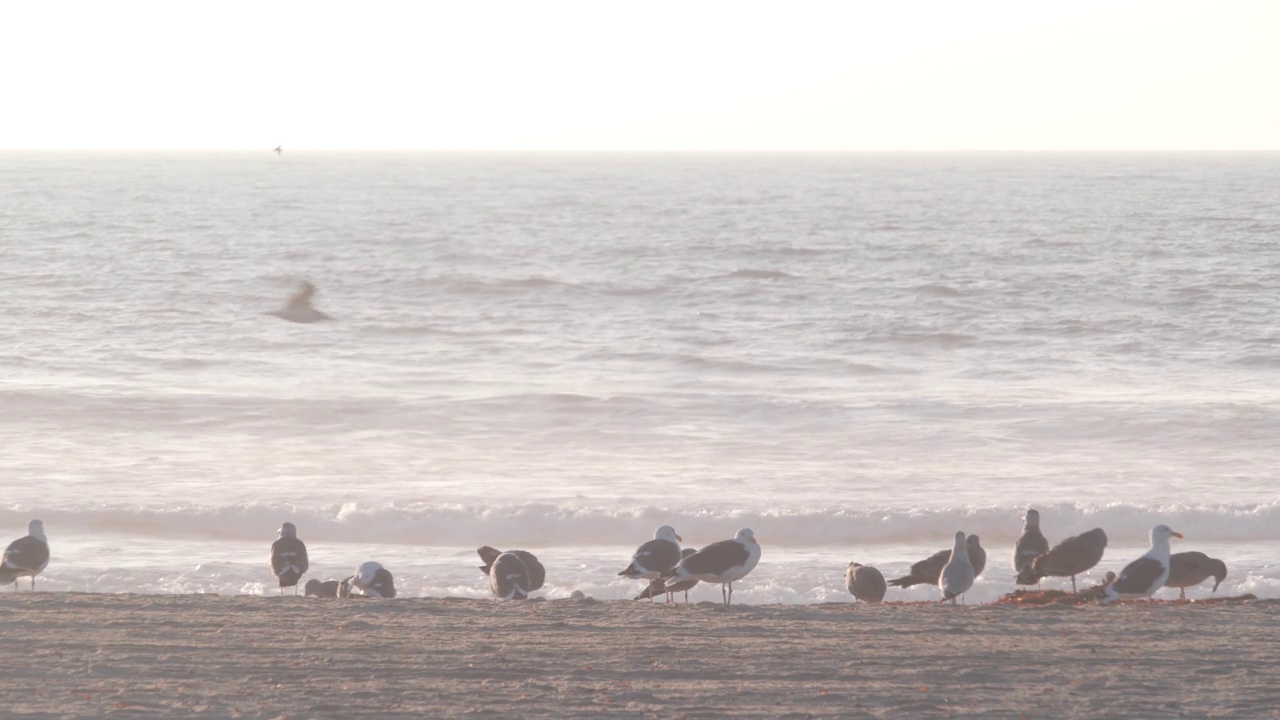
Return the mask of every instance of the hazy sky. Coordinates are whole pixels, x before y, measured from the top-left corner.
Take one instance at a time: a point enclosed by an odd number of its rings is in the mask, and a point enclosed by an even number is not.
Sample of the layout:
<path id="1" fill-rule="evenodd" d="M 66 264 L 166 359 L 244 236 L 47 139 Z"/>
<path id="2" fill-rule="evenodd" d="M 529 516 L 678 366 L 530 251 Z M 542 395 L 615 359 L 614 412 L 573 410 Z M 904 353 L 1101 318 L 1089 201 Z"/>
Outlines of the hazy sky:
<path id="1" fill-rule="evenodd" d="M 252 2 L 13 1 L 0 3 L 0 148 L 202 148 L 505 150 L 887 150 L 1280 149 L 1280 1 L 1035 2 L 912 1 L 776 2 L 489 2 Z"/>

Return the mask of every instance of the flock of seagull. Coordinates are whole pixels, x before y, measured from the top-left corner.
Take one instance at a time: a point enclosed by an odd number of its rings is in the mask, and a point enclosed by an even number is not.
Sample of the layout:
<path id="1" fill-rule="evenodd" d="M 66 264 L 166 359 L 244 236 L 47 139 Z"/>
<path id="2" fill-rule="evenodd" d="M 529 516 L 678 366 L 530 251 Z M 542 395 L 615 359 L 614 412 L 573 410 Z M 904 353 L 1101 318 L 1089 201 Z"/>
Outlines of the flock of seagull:
<path id="1" fill-rule="evenodd" d="M 680 547 L 681 538 L 671 526 L 665 525 L 657 529 L 654 539 L 642 544 L 633 555 L 631 564 L 618 574 L 629 578 L 650 580 L 649 587 L 636 599 L 649 598 L 665 593 L 669 601 L 674 593 L 688 590 L 701 581 L 721 584 L 723 602 L 728 606 L 732 597 L 732 583 L 748 574 L 758 563 L 761 551 L 752 531 L 744 528 L 732 539 L 717 542 L 699 550 Z M 479 569 L 487 578 L 493 597 L 504 600 L 521 600 L 542 587 L 546 577 L 545 568 L 533 553 L 523 550 L 502 551 L 489 546 L 476 549 L 483 562 Z M 326 598 L 369 597 L 394 598 L 395 590 L 391 574 L 376 561 L 367 561 L 359 566 L 354 574 L 342 580 L 309 580 L 304 587 L 304 595 Z M 297 593 L 297 585 L 310 566 L 305 544 L 297 538 L 295 525 L 284 522 L 270 551 L 270 567 L 278 581 L 281 593 L 291 586 Z"/>
<path id="2" fill-rule="evenodd" d="M 733 583 L 754 570 L 761 556 L 761 548 L 750 528 L 739 529 L 735 537 L 697 549 L 680 547 L 682 539 L 671 525 L 661 525 L 651 539 L 641 544 L 619 576 L 649 582 L 635 600 L 664 596 L 669 603 L 681 591 L 688 602 L 688 590 L 700 582 L 721 585 L 723 604 L 732 605 Z M 1185 600 L 1185 589 L 1214 577 L 1214 592 L 1228 573 L 1224 562 L 1199 552 L 1171 553 L 1170 539 L 1184 536 L 1161 523 L 1150 530 L 1150 550 L 1117 573 L 1108 572 L 1098 602 L 1105 604 L 1126 599 L 1148 599 L 1162 587 L 1177 587 Z M 846 569 L 846 587 L 857 601 L 882 602 L 889 586 L 907 588 L 917 584 L 936 585 L 943 602 L 960 602 L 986 567 L 987 555 L 977 536 L 956 531 L 954 545 L 912 565 L 908 574 L 887 582 L 878 569 L 852 561 Z M 1025 513 L 1023 531 L 1014 546 L 1013 567 L 1018 585 L 1038 585 L 1044 577 L 1071 577 L 1073 593 L 1078 593 L 1074 577 L 1093 568 L 1101 559 L 1107 544 L 1106 533 L 1099 527 L 1050 546 L 1039 527 L 1039 512 L 1031 508 Z M 526 550 L 500 550 L 484 545 L 477 550 L 493 597 L 504 600 L 521 600 L 542 587 L 547 573 L 538 558 Z M 395 598 L 394 576 L 376 560 L 361 563 L 352 575 L 340 580 L 309 580 L 304 587 L 304 595 L 326 598 Z M 51 556 L 41 520 L 30 520 L 27 535 L 9 544 L 0 561 L 0 586 L 28 576 L 34 592 L 35 576 L 45 569 Z M 270 550 L 270 567 L 283 595 L 285 588 L 296 588 L 309 567 L 307 551 L 293 523 L 284 522 Z"/>
<path id="3" fill-rule="evenodd" d="M 1161 523 L 1150 530 L 1150 549 L 1142 556 L 1126 565 L 1119 574 L 1107 572 L 1098 601 L 1104 604 L 1126 599 L 1148 599 L 1162 587 L 1178 587 L 1181 599 L 1185 599 L 1185 588 L 1197 585 L 1213 576 L 1215 592 L 1227 573 L 1225 562 L 1196 551 L 1171 554 L 1170 539 L 1184 536 Z M 987 556 L 977 536 L 956 532 L 953 549 L 941 551 L 913 565 L 907 575 L 887 582 L 877 569 L 853 562 L 846 568 L 846 587 L 856 599 L 867 602 L 882 602 L 888 586 L 904 588 L 923 583 L 937 585 L 942 596 L 941 602 L 961 600 L 985 568 Z M 1107 544 L 1106 532 L 1100 527 L 1066 539 L 1051 547 L 1039 527 L 1040 516 L 1037 510 L 1029 508 L 1024 517 L 1023 532 L 1014 545 L 1013 564 L 1017 585 L 1039 585 L 1044 577 L 1070 577 L 1074 594 L 1078 594 L 1075 577 L 1096 566 L 1101 560 Z"/>

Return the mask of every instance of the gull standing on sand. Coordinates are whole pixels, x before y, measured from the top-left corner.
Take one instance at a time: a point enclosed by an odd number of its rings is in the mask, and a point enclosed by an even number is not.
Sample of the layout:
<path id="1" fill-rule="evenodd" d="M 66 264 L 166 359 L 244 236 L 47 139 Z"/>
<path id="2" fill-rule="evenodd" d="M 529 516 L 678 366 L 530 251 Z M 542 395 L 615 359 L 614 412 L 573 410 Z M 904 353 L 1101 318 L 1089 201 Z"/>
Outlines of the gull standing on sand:
<path id="1" fill-rule="evenodd" d="M 34 577 L 48 565 L 50 557 L 49 548 L 41 520 L 33 519 L 28 524 L 28 535 L 14 541 L 7 546 L 0 562 L 0 585 L 14 583 L 15 591 L 18 590 L 17 578 L 24 576 L 30 577 L 30 589 L 34 592 Z"/>
<path id="2" fill-rule="evenodd" d="M 969 557 L 969 553 L 965 533 L 957 531 L 955 537 L 955 543 L 949 560 L 943 568 L 938 582 L 938 586 L 943 596 L 942 602 L 949 600 L 955 605 L 957 598 L 961 596 L 971 588 L 977 575 Z"/>
<path id="3" fill-rule="evenodd" d="M 846 589 L 858 600 L 869 603 L 878 603 L 883 600 L 887 588 L 884 576 L 878 569 L 855 562 L 850 562 L 846 569 Z"/>
<path id="4" fill-rule="evenodd" d="M 496 598 L 502 600 L 524 600 L 528 598 L 531 584 L 529 571 L 522 559 L 513 552 L 505 552 L 498 555 L 490 566 L 489 581 L 491 591 Z"/>
<path id="5" fill-rule="evenodd" d="M 526 590 L 531 592 L 542 588 L 545 580 L 545 570 L 543 565 L 532 553 L 522 550 L 512 550 L 507 552 L 516 555 L 524 565 L 528 574 Z M 482 546 L 476 550 L 484 563 L 479 569 L 487 577 L 491 577 L 491 569 L 494 563 L 504 552 L 489 546 Z"/>
<path id="6" fill-rule="evenodd" d="M 317 579 L 312 579 L 307 582 L 304 589 L 304 596 L 312 596 L 320 598 L 337 598 L 341 581 L 333 580 L 323 582 Z"/>
<path id="7" fill-rule="evenodd" d="M 354 577 L 350 579 L 350 584 L 359 589 L 365 597 L 382 598 L 394 598 L 396 594 L 393 576 L 379 563 L 375 561 L 367 561 L 359 566 Z"/>
<path id="8" fill-rule="evenodd" d="M 1163 586 L 1170 573 L 1170 538 L 1184 536 L 1161 523 L 1151 529 L 1150 534 L 1151 547 L 1143 556 L 1127 565 L 1118 576 L 1105 590 L 1100 600 L 1100 604 L 1107 604 L 1122 599 L 1150 598 L 1153 593 Z"/>
<path id="9" fill-rule="evenodd" d="M 695 579 L 710 583 L 722 584 L 722 597 L 726 606 L 730 606 L 733 590 L 732 583 L 748 574 L 757 565 L 762 551 L 751 529 L 743 528 L 738 531 L 734 539 L 713 543 L 682 559 L 676 567 L 662 575 L 668 591 L 682 580 Z"/>
<path id="10" fill-rule="evenodd" d="M 659 595 L 666 595 L 670 603 L 674 593 L 683 591 L 685 602 L 688 603 L 688 591 L 701 582 L 696 579 L 688 579 L 675 582 L 671 584 L 669 590 L 665 580 L 659 577 L 651 580 L 647 588 L 634 598 L 634 600 L 651 599 Z M 681 560 L 697 552 L 695 548 L 682 548 L 681 553 Z"/>
<path id="11" fill-rule="evenodd" d="M 683 540 L 670 525 L 662 525 L 655 531 L 654 538 L 641 545 L 634 553 L 630 565 L 617 575 L 635 579 L 655 579 L 672 570 L 683 559 L 679 543 Z M 668 602 L 672 598 L 668 592 Z"/>
<path id="12" fill-rule="evenodd" d="M 1023 585 L 1037 584 L 1044 576 L 1071 577 L 1073 593 L 1077 593 L 1075 576 L 1083 573 L 1094 567 L 1101 559 L 1108 542 L 1105 532 L 1099 527 L 1077 536 L 1069 537 L 1051 548 L 1048 552 L 1034 558 L 1031 564 L 1018 578 L 1016 582 Z"/>
<path id="13" fill-rule="evenodd" d="M 293 587 L 295 596 L 297 593 L 297 585 L 301 577 L 310 568 L 305 544 L 296 535 L 296 527 L 291 522 L 284 522 L 278 531 L 278 539 L 271 545 L 270 564 L 273 574 L 278 578 L 281 595 L 285 587 Z"/>
<path id="14" fill-rule="evenodd" d="M 1021 536 L 1016 540 L 1013 558 L 1013 566 L 1016 578 L 1030 577 L 1030 570 L 1032 563 L 1036 557 L 1048 552 L 1051 547 L 1039 527 L 1040 515 L 1036 509 L 1028 509 L 1024 517 L 1024 527 Z"/>
<path id="15" fill-rule="evenodd" d="M 912 565 L 908 574 L 888 582 L 889 586 L 908 588 L 917 584 L 937 585 L 940 580 L 942 570 L 952 555 L 952 549 L 948 548 L 940 551 L 927 558 Z M 980 576 L 985 568 L 986 558 L 986 552 L 981 546 L 979 536 L 970 534 L 965 541 L 970 562 L 974 570 L 976 576 Z"/>
<path id="16" fill-rule="evenodd" d="M 1179 599 L 1186 600 L 1185 588 L 1200 584 L 1210 577 L 1216 579 L 1211 592 L 1215 592 L 1227 574 L 1226 564 L 1221 559 L 1211 558 L 1202 552 L 1190 551 L 1170 555 L 1170 573 L 1164 583 L 1165 587 L 1177 587 L 1180 591 Z"/>
<path id="17" fill-rule="evenodd" d="M 324 313 L 317 310 L 312 307 L 311 301 L 317 290 L 312 283 L 304 281 L 298 290 L 290 298 L 284 307 L 277 310 L 266 313 L 295 323 L 311 323 L 333 319 Z"/>

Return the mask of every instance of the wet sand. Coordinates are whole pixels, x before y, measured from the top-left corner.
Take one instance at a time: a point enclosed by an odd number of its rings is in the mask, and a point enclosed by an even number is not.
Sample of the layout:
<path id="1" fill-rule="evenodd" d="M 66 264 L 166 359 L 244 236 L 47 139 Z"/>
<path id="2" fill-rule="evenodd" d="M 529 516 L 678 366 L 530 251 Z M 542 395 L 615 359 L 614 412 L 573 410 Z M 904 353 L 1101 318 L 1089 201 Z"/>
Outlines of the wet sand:
<path id="1" fill-rule="evenodd" d="M 39 593 L 0 594 L 0 703 L 6 717 L 39 718 L 635 717 L 640 718 L 1266 718 L 1280 714 L 1280 600 L 1211 604 L 1158 604 L 1151 608 L 987 605 L 960 609 L 935 605 L 681 606 L 622 601 L 562 600 L 516 603 L 463 599 L 324 601 L 291 597 L 114 595 Z"/>

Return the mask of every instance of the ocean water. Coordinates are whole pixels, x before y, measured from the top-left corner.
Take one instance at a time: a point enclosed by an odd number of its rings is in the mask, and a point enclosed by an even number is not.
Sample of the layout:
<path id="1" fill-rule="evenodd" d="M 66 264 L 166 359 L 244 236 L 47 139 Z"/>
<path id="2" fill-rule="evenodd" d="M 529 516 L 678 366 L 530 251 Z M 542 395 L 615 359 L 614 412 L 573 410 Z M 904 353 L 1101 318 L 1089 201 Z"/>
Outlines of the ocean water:
<path id="1" fill-rule="evenodd" d="M 114 592 L 274 593 L 265 557 L 279 523 L 292 520 L 311 549 L 314 577 L 341 578 L 367 558 L 384 561 L 406 595 L 484 596 L 476 545 L 528 548 L 548 565 L 547 597 L 578 589 L 600 598 L 632 597 L 642 585 L 616 577 L 636 547 L 666 522 L 697 547 L 752 526 L 764 550 L 758 569 L 735 586 L 740 603 L 843 601 L 843 566 L 854 559 L 895 576 L 963 531 L 980 534 L 992 559 L 969 600 L 987 601 L 1013 588 L 1009 556 L 1025 507 L 1038 507 L 1050 542 L 1101 525 L 1112 544 L 1086 584 L 1142 553 L 1150 526 L 1163 521 L 1187 535 L 1174 549 L 1200 549 L 1226 560 L 1230 574 L 1218 593 L 1280 597 L 1280 155 L 536 155 L 3 152 L 0 171 L 0 539 L 22 536 L 29 518 L 43 518 L 54 557 L 36 589 Z M 334 322 L 293 325 L 270 315 L 304 278 L 319 286 L 316 303 Z M 918 601 L 937 592 L 920 586 L 888 597 Z M 693 599 L 719 599 L 717 589 L 699 588 Z"/>

